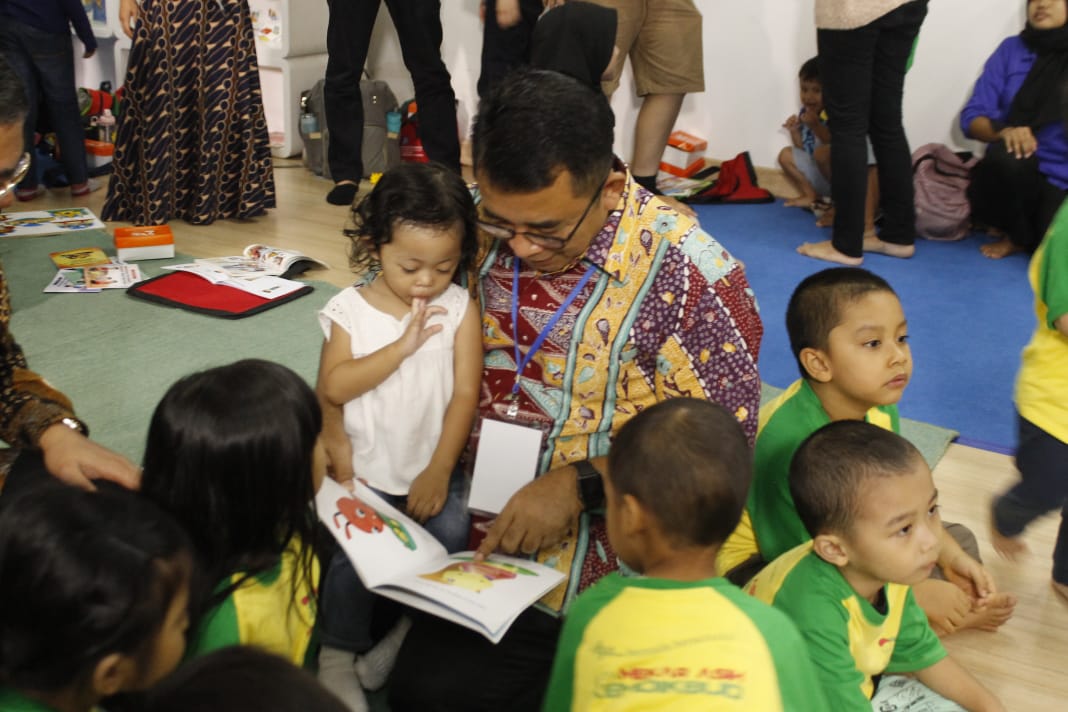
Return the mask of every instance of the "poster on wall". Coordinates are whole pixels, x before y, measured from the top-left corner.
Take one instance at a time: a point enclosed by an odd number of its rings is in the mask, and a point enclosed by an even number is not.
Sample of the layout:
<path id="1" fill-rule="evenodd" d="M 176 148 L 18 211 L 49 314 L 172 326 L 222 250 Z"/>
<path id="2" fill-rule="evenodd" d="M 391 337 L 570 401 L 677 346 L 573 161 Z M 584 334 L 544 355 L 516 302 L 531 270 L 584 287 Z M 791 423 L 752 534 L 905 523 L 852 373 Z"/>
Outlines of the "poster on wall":
<path id="1" fill-rule="evenodd" d="M 82 4 L 91 22 L 103 25 L 107 23 L 107 17 L 106 13 L 105 0 L 82 0 Z"/>

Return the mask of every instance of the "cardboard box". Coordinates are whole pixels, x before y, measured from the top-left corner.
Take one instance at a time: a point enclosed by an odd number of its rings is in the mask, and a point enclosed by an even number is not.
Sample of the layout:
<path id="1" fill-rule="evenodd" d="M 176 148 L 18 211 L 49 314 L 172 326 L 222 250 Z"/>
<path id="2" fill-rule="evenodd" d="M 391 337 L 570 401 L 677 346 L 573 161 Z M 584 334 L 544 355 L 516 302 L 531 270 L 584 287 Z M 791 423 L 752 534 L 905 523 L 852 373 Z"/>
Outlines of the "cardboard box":
<path id="1" fill-rule="evenodd" d="M 114 144 L 96 140 L 86 139 L 85 142 L 87 165 L 90 169 L 99 167 L 107 164 L 111 162 L 114 154 Z"/>
<path id="2" fill-rule="evenodd" d="M 129 227 L 116 228 L 114 236 L 117 258 L 122 261 L 135 261 L 140 260 L 173 258 L 175 254 L 173 234 L 168 225 L 159 226 Z"/>
<path id="3" fill-rule="evenodd" d="M 681 177 L 690 177 L 705 167 L 704 152 L 707 148 L 707 141 L 701 138 L 682 131 L 675 131 L 670 134 L 659 168 L 663 171 Z"/>

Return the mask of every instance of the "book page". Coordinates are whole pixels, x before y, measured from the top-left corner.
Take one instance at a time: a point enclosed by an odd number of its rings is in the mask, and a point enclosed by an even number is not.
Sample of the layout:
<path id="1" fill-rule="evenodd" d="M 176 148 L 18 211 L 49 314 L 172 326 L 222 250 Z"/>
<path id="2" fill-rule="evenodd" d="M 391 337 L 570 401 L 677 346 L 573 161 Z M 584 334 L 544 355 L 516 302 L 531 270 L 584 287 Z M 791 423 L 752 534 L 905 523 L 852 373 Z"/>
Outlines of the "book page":
<path id="1" fill-rule="evenodd" d="M 429 570 L 435 562 L 444 561 L 447 557 L 444 547 L 431 535 L 414 521 L 384 501 L 363 483 L 353 479 L 354 488 L 352 492 L 332 479 L 326 478 L 315 499 L 318 516 L 335 537 L 352 562 L 360 578 L 369 589 L 402 576 L 408 572 Z"/>

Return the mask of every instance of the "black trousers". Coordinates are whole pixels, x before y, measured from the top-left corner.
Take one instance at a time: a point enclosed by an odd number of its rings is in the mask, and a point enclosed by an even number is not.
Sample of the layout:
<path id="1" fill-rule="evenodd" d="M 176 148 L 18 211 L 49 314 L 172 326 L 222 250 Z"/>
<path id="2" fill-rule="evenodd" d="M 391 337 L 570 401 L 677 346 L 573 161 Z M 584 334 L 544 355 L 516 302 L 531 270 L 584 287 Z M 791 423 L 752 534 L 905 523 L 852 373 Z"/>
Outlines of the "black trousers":
<path id="1" fill-rule="evenodd" d="M 993 508 L 994 525 L 1001 534 L 1012 537 L 1020 534 L 1036 518 L 1056 509 L 1061 509 L 1061 520 L 1053 556 L 1053 580 L 1068 586 L 1068 444 L 1064 443 L 1029 421 L 1018 415 L 1018 443 L 1016 455 L 1016 464 L 1021 476 L 1019 482 L 995 500 Z"/>
<path id="2" fill-rule="evenodd" d="M 1041 241 L 1065 197 L 1064 191 L 1050 183 L 1040 171 L 1037 157 L 1018 159 L 1007 151 L 1002 140 L 989 145 L 983 159 L 973 168 L 968 193 L 973 221 L 1005 231 L 1013 243 L 1029 252 L 1033 251 Z"/>
<path id="3" fill-rule="evenodd" d="M 438 618 L 423 614 L 415 614 L 412 627 L 404 641 L 390 680 L 389 707 L 392 712 L 536 712 L 540 709 L 549 678 L 561 626 L 560 620 L 538 610 L 528 609 L 515 622 L 496 646 L 477 633 Z"/>
<path id="4" fill-rule="evenodd" d="M 915 212 L 910 152 L 902 121 L 902 100 L 906 66 L 916 37 L 927 12 L 927 0 L 914 0 L 859 28 L 847 30 L 818 29 L 817 34 L 821 84 L 832 137 L 831 164 L 832 197 L 836 211 L 832 237 L 833 246 L 841 253 L 855 257 L 861 257 L 867 182 L 867 156 L 866 137 L 870 137 L 877 164 L 883 220 L 879 238 L 895 244 L 910 245 L 915 241 Z"/>
<path id="5" fill-rule="evenodd" d="M 542 0 L 519 0 L 520 20 L 518 24 L 508 28 L 501 28 L 496 21 L 496 8 L 497 0 L 485 0 L 485 19 L 481 58 L 481 67 L 477 87 L 479 96 L 483 97 L 511 70 L 529 63 L 534 28 L 544 8 Z"/>
<path id="6" fill-rule="evenodd" d="M 333 180 L 358 180 L 363 174 L 361 151 L 363 112 L 359 83 L 367 57 L 372 31 L 382 0 L 327 0 L 329 11 L 327 34 L 328 59 L 324 90 L 324 101 L 330 140 L 328 159 Z M 428 158 L 460 172 L 460 151 L 456 118 L 456 100 L 449 73 L 440 55 L 442 36 L 439 0 L 384 0 L 397 31 L 404 63 L 412 78 L 419 112 L 420 135 Z"/>

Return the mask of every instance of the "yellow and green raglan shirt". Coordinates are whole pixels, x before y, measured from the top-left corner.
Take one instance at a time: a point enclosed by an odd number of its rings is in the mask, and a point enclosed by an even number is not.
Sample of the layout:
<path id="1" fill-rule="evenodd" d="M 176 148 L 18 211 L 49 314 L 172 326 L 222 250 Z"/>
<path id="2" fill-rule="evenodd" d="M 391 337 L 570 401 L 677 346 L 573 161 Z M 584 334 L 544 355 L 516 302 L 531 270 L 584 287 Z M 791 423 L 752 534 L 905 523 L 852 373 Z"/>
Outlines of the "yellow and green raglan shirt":
<path id="1" fill-rule="evenodd" d="M 748 593 L 784 612 L 793 620 L 807 645 L 830 710 L 837 712 L 871 712 L 870 700 L 874 691 L 873 676 L 885 673 L 907 673 L 924 669 L 942 660 L 947 653 L 929 625 L 926 616 L 916 603 L 909 586 L 889 583 L 883 589 L 885 607 L 881 610 L 854 591 L 836 567 L 819 558 L 813 551 L 810 541 L 782 555 L 760 572 L 745 586 Z"/>
<path id="2" fill-rule="evenodd" d="M 254 645 L 287 659 L 295 665 L 308 667 L 314 657 L 312 638 L 317 608 L 315 587 L 318 583 L 320 572 L 318 560 L 313 557 L 310 581 L 304 580 L 300 570 L 300 544 L 292 540 L 274 568 L 247 579 L 216 607 L 207 613 L 190 639 L 186 654 L 187 660 L 220 648 L 236 645 Z M 243 578 L 243 573 L 236 573 L 220 584 L 219 589 L 229 586 Z M 294 589 L 295 579 L 300 584 Z"/>
<path id="3" fill-rule="evenodd" d="M 576 598 L 565 620 L 543 709 L 550 712 L 640 709 L 721 711 L 745 710 L 810 712 L 829 709 L 818 687 L 812 684 L 814 668 L 799 632 L 786 616 L 746 595 L 723 578 L 686 582 L 652 578 L 627 578 L 613 572 Z"/>
<path id="4" fill-rule="evenodd" d="M 739 525 L 723 545 L 717 558 L 717 571 L 728 573 L 758 552 L 765 561 L 770 561 L 811 538 L 796 511 L 789 488 L 789 469 L 793 455 L 807 437 L 831 421 L 807 379 L 799 379 L 773 400 L 761 407 L 758 422 L 758 431 L 754 451 L 753 478 L 746 506 Z M 897 405 L 872 407 L 866 414 L 866 421 L 896 433 L 901 432 Z"/>
<path id="5" fill-rule="evenodd" d="M 1021 367 L 1017 378 L 1015 400 L 1017 409 L 1021 416 L 1061 442 L 1068 443 L 1068 337 L 1055 329 L 1054 322 L 1068 312 L 1068 209 L 1062 206 L 1044 240 L 1034 254 L 1030 262 L 1029 279 L 1035 296 L 1036 328 L 1031 340 L 1023 351 Z"/>
<path id="6" fill-rule="evenodd" d="M 54 708 L 37 701 L 26 696 L 12 688 L 6 688 L 0 687 L 0 711 L 5 712 L 57 712 Z"/>

